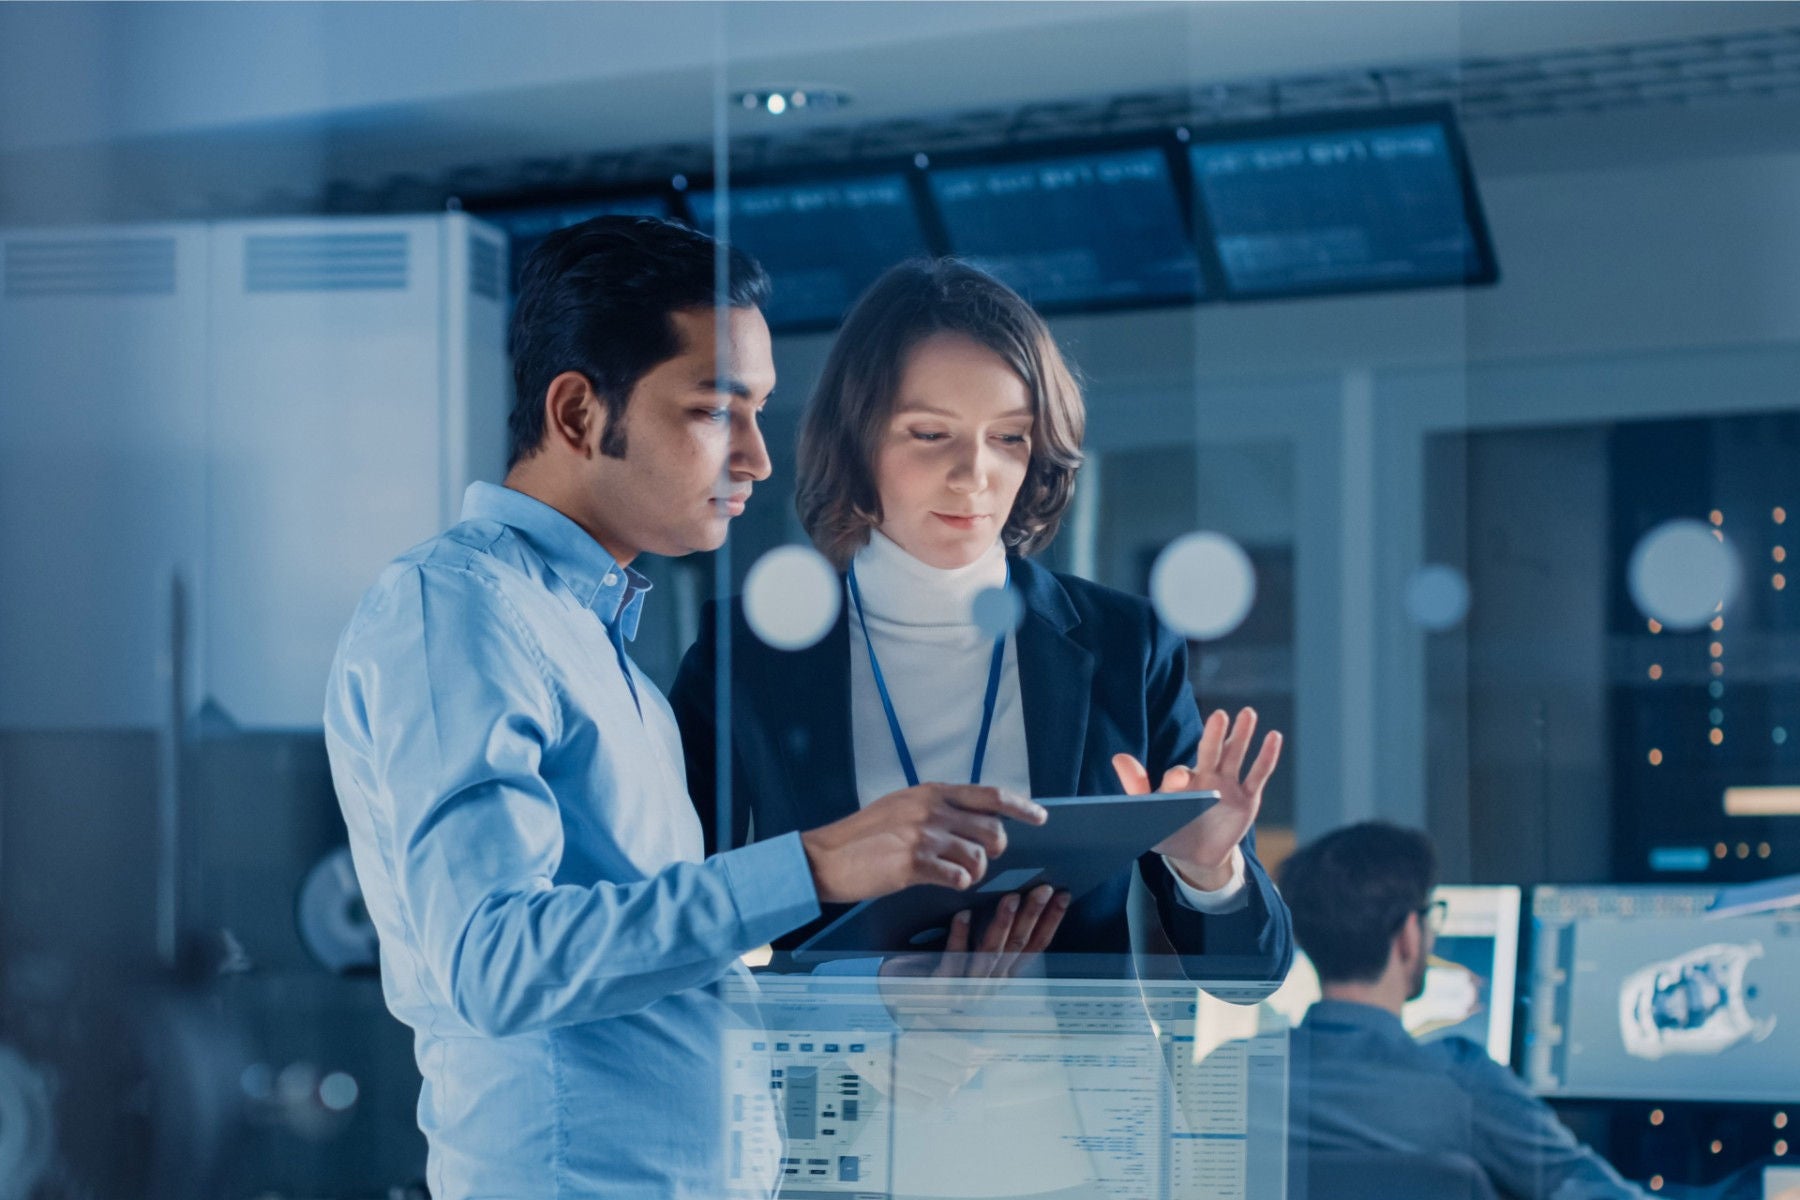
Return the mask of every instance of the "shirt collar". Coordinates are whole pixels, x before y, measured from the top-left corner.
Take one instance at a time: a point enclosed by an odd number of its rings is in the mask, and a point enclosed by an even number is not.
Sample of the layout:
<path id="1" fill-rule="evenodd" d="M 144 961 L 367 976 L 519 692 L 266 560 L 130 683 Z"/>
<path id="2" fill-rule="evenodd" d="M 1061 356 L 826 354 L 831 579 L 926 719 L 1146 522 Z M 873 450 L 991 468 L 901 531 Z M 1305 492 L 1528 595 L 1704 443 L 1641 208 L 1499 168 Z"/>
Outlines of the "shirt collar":
<path id="1" fill-rule="evenodd" d="M 620 564 L 578 524 L 558 510 L 522 492 L 480 481 L 470 484 L 465 493 L 462 520 L 494 520 L 517 531 L 581 603 L 627 639 L 635 639 L 645 594 L 653 585 L 643 574 Z"/>
<path id="2" fill-rule="evenodd" d="M 1400 1018 L 1387 1010 L 1374 1005 L 1335 999 L 1320 999 L 1307 1010 L 1305 1021 L 1310 1026 L 1327 1025 L 1353 1028 L 1365 1031 L 1390 1035 L 1403 1039 L 1410 1039 Z"/>

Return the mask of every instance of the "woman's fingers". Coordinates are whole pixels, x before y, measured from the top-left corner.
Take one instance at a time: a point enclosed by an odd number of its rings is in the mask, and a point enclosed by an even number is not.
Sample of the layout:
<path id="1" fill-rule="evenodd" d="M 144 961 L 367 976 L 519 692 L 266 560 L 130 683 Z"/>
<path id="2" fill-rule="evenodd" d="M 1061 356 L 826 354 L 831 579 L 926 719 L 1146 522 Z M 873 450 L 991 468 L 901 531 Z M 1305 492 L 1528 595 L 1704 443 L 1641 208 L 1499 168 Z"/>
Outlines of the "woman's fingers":
<path id="1" fill-rule="evenodd" d="M 1231 723 L 1229 733 L 1223 742 L 1220 759 L 1220 770 L 1226 782 L 1235 783 L 1240 780 L 1244 763 L 1257 723 L 1257 715 L 1253 709 L 1247 707 L 1239 711 L 1235 721 Z"/>
<path id="2" fill-rule="evenodd" d="M 1245 779 L 1245 787 L 1252 794 L 1260 793 L 1277 767 L 1284 739 L 1279 731 L 1271 731 L 1263 740 L 1261 748 Z"/>
<path id="3" fill-rule="evenodd" d="M 1169 769 L 1165 774 L 1157 790 L 1161 792 L 1180 792 L 1193 790 L 1195 781 L 1193 770 L 1184 766 L 1177 765 Z"/>
<path id="4" fill-rule="evenodd" d="M 1002 947 L 1006 952 L 1016 954 L 1024 950 L 1034 936 L 1053 895 L 1053 890 L 1047 885 L 1041 885 L 1025 895 Z"/>
<path id="5" fill-rule="evenodd" d="M 944 951 L 938 958 L 938 962 L 931 972 L 932 977 L 942 978 L 961 974 L 961 965 L 968 957 L 971 922 L 971 915 L 968 909 L 957 913 L 952 920 Z"/>
<path id="6" fill-rule="evenodd" d="M 1125 753 L 1114 754 L 1111 762 L 1126 794 L 1133 795 L 1147 794 L 1152 790 L 1146 768 L 1132 755 Z"/>
<path id="7" fill-rule="evenodd" d="M 1213 775 L 1219 773 L 1221 758 L 1230 725 L 1229 716 L 1222 710 L 1215 710 L 1205 721 L 1196 757 L 1195 770 L 1202 775 Z"/>

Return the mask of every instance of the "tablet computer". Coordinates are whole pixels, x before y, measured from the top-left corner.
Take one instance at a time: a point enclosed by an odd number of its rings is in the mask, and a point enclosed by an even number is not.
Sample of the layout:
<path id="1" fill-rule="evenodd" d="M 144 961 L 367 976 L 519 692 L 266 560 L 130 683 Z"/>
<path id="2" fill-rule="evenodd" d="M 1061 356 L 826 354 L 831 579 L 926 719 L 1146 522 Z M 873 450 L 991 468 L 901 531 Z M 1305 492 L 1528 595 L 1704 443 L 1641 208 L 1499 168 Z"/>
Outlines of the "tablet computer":
<path id="1" fill-rule="evenodd" d="M 1216 790 L 1046 799 L 1036 801 L 1049 811 L 1049 819 L 1040 827 L 1008 819 L 1006 852 L 991 862 L 985 878 L 964 892 L 937 885 L 918 885 L 855 906 L 793 950 L 795 962 L 813 962 L 834 958 L 934 951 L 943 947 L 952 918 L 959 910 L 970 909 L 977 934 L 1003 895 L 1048 884 L 1077 900 L 1219 801 Z"/>

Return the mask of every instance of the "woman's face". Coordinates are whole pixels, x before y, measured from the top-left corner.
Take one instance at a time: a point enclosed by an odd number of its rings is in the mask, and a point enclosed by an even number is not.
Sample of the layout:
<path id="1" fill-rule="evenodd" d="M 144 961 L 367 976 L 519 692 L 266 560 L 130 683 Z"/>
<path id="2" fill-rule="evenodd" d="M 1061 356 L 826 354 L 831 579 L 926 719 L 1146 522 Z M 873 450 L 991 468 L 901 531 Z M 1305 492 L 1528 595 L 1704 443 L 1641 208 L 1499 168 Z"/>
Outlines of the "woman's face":
<path id="1" fill-rule="evenodd" d="M 1034 417 L 1028 386 L 1001 357 L 966 336 L 940 332 L 920 342 L 908 354 L 893 411 L 873 465 L 882 514 L 881 531 L 914 557 L 941 569 L 971 564 L 990 548 L 1005 526 L 1030 462 Z"/>

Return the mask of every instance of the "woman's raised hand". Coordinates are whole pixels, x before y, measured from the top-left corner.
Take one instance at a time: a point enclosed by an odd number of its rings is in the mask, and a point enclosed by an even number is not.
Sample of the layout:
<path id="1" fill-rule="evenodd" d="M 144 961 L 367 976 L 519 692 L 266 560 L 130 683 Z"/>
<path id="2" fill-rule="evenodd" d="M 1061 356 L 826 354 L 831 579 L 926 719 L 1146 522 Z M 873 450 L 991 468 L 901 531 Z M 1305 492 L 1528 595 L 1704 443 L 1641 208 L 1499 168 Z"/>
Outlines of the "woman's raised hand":
<path id="1" fill-rule="evenodd" d="M 1230 881 L 1234 850 L 1253 825 L 1261 805 L 1266 785 L 1279 760 L 1283 741 L 1280 731 L 1270 731 L 1263 739 L 1258 753 L 1246 771 L 1245 761 L 1257 727 L 1257 713 L 1246 706 L 1234 720 L 1223 710 L 1215 711 L 1206 719 L 1194 766 L 1172 766 L 1160 782 L 1156 791 L 1218 790 L 1222 800 L 1154 848 L 1169 858 L 1184 879 L 1203 890 L 1218 890 Z M 1130 754 L 1118 754 L 1111 760 L 1127 794 L 1148 794 L 1151 790 L 1147 769 Z"/>

